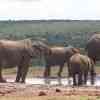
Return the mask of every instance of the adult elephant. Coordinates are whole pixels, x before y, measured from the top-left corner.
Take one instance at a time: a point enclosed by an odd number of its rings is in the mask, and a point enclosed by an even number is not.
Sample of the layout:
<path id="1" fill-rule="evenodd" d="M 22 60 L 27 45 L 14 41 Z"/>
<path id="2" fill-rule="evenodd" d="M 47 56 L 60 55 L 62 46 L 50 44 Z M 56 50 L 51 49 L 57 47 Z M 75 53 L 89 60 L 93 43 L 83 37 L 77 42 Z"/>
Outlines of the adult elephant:
<path id="1" fill-rule="evenodd" d="M 65 47 L 50 47 L 45 44 L 41 42 L 40 43 L 39 48 L 41 48 L 42 53 L 44 56 L 46 66 L 45 64 L 44 78 L 45 77 L 46 77 L 50 76 L 50 72 L 51 66 L 57 66 L 55 65 L 60 66 L 59 69 L 58 76 L 61 77 L 61 75 L 65 62 L 67 62 L 68 66 L 69 66 L 69 58 L 76 53 L 79 53 L 80 52 L 79 49 L 75 48 L 71 46 Z M 69 67 L 68 68 L 69 71 Z"/>
<path id="2" fill-rule="evenodd" d="M 32 57 L 36 57 L 37 56 L 39 52 L 35 45 L 36 45 L 36 43 L 32 43 L 30 39 L 27 39 L 23 40 L 16 41 L 6 40 L 0 40 L 0 82 L 7 82 L 5 81 L 7 80 L 3 79 L 2 72 L 2 68 L 3 66 L 7 67 L 16 66 L 18 67 L 16 79 L 15 81 L 18 82 L 25 82 L 26 75 L 28 71 L 29 65 L 30 62 Z"/>
<path id="3" fill-rule="evenodd" d="M 87 80 L 88 72 L 90 72 L 91 80 L 91 84 L 94 84 L 94 77 L 95 75 L 94 64 L 93 60 L 88 57 L 88 56 L 80 54 L 77 54 L 73 55 L 70 59 L 70 66 L 69 67 L 71 75 L 73 78 L 73 85 L 82 85 L 83 83 L 86 84 Z M 77 84 L 76 75 L 78 75 L 78 82 Z"/>
<path id="4" fill-rule="evenodd" d="M 96 61 L 99 61 L 100 59 L 100 34 L 94 34 L 88 41 L 88 42 L 86 46 L 86 51 L 88 52 L 88 56 L 92 58 L 96 64 Z"/>

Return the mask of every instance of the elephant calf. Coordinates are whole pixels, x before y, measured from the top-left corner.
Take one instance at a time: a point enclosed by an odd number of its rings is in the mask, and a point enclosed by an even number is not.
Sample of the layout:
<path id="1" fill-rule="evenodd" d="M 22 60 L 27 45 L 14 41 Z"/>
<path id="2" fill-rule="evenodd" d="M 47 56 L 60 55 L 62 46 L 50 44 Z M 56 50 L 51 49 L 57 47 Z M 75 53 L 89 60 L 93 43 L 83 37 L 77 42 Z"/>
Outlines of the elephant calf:
<path id="1" fill-rule="evenodd" d="M 82 85 L 84 81 L 84 84 L 86 84 L 87 80 L 88 72 L 90 72 L 91 80 L 91 84 L 94 84 L 94 74 L 95 76 L 94 72 L 95 74 L 94 68 L 94 64 L 93 60 L 88 57 L 88 56 L 80 54 L 77 54 L 73 55 L 70 59 L 70 65 L 69 70 L 70 68 L 70 75 L 72 75 L 73 79 L 73 85 Z M 76 74 L 78 77 L 78 84 L 76 81 Z"/>

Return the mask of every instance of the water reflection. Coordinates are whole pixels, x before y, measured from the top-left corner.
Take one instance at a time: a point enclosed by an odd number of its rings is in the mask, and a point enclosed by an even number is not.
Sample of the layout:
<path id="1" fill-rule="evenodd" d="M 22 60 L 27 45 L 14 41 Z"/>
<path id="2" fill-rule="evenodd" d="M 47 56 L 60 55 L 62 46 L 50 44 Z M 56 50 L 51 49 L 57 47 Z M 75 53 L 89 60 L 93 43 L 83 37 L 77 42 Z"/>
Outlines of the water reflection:
<path id="1" fill-rule="evenodd" d="M 72 80 L 73 81 L 71 77 L 70 79 L 64 78 L 50 78 L 46 79 L 42 78 L 27 78 L 26 80 L 26 84 L 29 84 L 33 85 L 31 84 L 38 85 L 36 84 L 43 85 L 47 85 L 45 84 L 52 85 L 64 85 L 64 86 L 68 85 L 72 85 L 73 84 Z M 94 86 L 100 86 L 100 75 L 96 76 L 95 82 Z M 90 80 L 88 78 L 87 85 L 87 86 L 91 86 Z M 14 80 L 10 79 L 8 79 L 8 82 L 14 82 Z"/>

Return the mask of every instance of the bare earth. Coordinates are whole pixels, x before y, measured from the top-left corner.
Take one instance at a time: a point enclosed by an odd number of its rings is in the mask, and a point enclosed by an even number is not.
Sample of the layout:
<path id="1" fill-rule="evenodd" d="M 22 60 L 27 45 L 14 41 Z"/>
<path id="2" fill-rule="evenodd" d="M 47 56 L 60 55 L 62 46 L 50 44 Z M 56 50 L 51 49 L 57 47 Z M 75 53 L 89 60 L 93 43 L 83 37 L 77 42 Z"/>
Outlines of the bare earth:
<path id="1" fill-rule="evenodd" d="M 56 86 L 42 85 L 29 85 L 17 83 L 0 83 L 0 96 L 68 96 L 75 95 L 90 96 L 100 96 L 100 87 L 93 87 L 89 86 L 87 87 L 88 86 L 79 87 L 59 86 L 54 85 Z"/>
<path id="2" fill-rule="evenodd" d="M 93 96 L 100 97 L 100 86 L 87 86 L 77 87 L 69 86 L 55 85 L 49 86 L 51 85 L 35 85 L 25 84 L 10 82 L 6 82 L 8 83 L 0 83 L 0 96 L 4 96 L 2 97 L 9 96 L 15 96 L 19 97 L 20 96 L 24 97 L 35 96 L 33 97 L 38 96 L 38 97 L 43 96 L 41 97 L 45 96 Z M 8 74 L 4 76 L 8 79 L 10 78 L 15 79 L 15 74 L 13 75 L 8 75 Z M 8 69 L 6 73 L 10 72 L 8 71 Z M 71 99 L 74 100 L 78 100 L 76 99 Z M 7 99 L 3 99 L 1 100 L 5 100 Z M 56 100 L 58 100 L 59 99 L 60 100 L 59 98 L 57 99 Z M 89 100 L 93 100 L 92 99 L 89 99 Z M 100 98 L 98 99 L 99 100 L 100 100 Z M 94 100 L 95 100 L 97 99 L 93 99 Z M 35 76 L 34 74 L 33 76 Z M 84 100 L 83 98 L 82 100 Z"/>

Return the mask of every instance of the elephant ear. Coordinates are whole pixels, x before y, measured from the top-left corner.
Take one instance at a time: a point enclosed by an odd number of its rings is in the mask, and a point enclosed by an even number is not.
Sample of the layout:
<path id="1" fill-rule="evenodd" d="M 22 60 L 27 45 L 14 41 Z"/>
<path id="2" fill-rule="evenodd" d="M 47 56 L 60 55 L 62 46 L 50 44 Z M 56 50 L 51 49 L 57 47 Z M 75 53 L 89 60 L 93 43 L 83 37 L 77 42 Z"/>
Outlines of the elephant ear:
<path id="1" fill-rule="evenodd" d="M 44 43 L 40 41 L 37 42 L 37 43 L 33 45 L 36 49 L 40 51 L 40 54 L 44 56 L 47 55 L 51 54 L 51 50 L 48 45 L 47 45 Z"/>
<path id="2" fill-rule="evenodd" d="M 72 48 L 72 51 L 75 53 L 80 53 L 80 49 L 78 48 Z"/>
<path id="3" fill-rule="evenodd" d="M 51 55 L 52 53 L 51 47 L 50 49 L 49 47 L 46 49 L 45 56 Z"/>
<path id="4" fill-rule="evenodd" d="M 24 45 L 24 50 L 27 55 L 31 57 L 36 57 L 37 55 L 37 51 L 34 47 L 33 49 L 32 43 L 30 39 L 26 39 L 22 41 Z"/>

